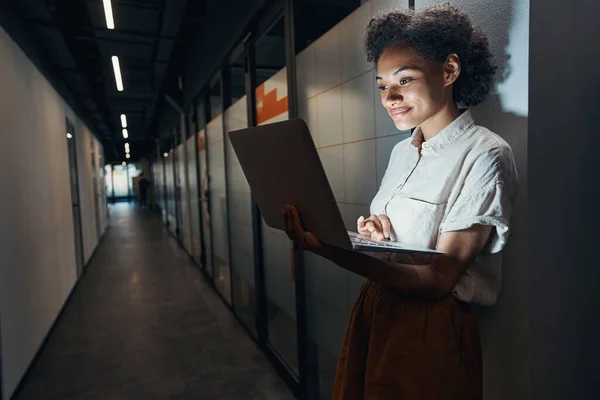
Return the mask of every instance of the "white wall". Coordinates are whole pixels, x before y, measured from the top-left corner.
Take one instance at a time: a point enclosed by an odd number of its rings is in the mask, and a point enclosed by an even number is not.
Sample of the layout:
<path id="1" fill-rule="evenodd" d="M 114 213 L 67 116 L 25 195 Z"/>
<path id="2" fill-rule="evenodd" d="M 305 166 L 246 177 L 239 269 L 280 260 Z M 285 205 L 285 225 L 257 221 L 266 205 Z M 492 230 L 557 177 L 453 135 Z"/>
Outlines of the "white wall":
<path id="1" fill-rule="evenodd" d="M 89 258 L 98 242 L 93 196 L 90 142 L 94 140 L 89 131 L 4 30 L 0 28 L 0 134 L 2 138 L 2 153 L 0 174 L 3 191 L 0 202 L 0 282 L 1 347 L 4 397 L 9 398 L 35 354 L 77 280 L 68 163 L 65 117 L 69 117 L 76 125 L 84 249 L 85 260 Z"/>
<path id="2" fill-rule="evenodd" d="M 379 185 L 393 146 L 409 135 L 398 133 L 381 105 L 376 91 L 373 66 L 367 63 L 361 48 L 363 30 L 370 17 L 381 10 L 408 7 L 408 0 L 374 0 L 367 2 L 297 56 L 299 113 L 308 123 L 335 195 L 348 227 L 354 229 L 358 217 L 369 212 L 369 204 Z M 512 145 L 521 179 L 520 193 L 513 220 L 513 233 L 504 254 L 503 276 L 504 290 L 496 306 L 478 311 L 484 349 L 484 394 L 486 399 L 525 399 L 530 397 L 529 382 L 527 294 L 524 282 L 527 268 L 524 211 L 527 189 L 528 42 L 529 0 L 482 1 L 478 0 L 455 0 L 454 4 L 469 14 L 475 23 L 486 31 L 495 60 L 501 67 L 497 77 L 497 89 L 486 102 L 474 110 L 476 122 L 493 130 L 506 139 Z M 325 352 L 337 358 L 342 335 L 352 302 L 363 279 L 313 255 L 306 254 L 309 329 L 311 336 Z M 437 2 L 432 0 L 416 0 L 416 9 Z M 326 387 L 330 382 L 322 382 L 321 386 Z"/>

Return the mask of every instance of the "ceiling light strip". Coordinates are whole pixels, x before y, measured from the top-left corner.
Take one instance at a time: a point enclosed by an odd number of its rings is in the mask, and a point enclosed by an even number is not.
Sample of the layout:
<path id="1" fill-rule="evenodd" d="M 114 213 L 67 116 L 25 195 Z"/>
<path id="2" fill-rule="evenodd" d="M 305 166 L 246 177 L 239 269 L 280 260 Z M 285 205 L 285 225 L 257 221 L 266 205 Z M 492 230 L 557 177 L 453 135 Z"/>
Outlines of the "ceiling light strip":
<path id="1" fill-rule="evenodd" d="M 111 29 L 115 29 L 113 14 L 111 0 L 103 0 L 104 9 L 106 21 L 107 28 L 113 30 Z"/>
<path id="2" fill-rule="evenodd" d="M 119 62 L 119 58 L 116 56 L 112 56 L 112 63 L 114 71 L 115 78 L 117 89 L 118 91 L 122 91 L 124 90 L 123 85 L 120 66 Z"/>

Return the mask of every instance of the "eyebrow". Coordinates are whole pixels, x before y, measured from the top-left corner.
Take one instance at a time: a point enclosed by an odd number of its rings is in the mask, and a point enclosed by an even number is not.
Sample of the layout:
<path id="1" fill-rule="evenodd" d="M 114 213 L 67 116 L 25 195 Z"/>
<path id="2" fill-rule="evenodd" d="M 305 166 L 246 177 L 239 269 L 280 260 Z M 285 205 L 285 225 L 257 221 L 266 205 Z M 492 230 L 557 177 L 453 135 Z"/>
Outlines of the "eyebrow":
<path id="1" fill-rule="evenodd" d="M 406 70 L 418 70 L 420 69 L 414 66 L 404 66 L 396 70 L 392 75 L 394 76 Z M 381 77 L 379 76 L 376 76 L 376 80 L 380 80 L 384 78 Z"/>

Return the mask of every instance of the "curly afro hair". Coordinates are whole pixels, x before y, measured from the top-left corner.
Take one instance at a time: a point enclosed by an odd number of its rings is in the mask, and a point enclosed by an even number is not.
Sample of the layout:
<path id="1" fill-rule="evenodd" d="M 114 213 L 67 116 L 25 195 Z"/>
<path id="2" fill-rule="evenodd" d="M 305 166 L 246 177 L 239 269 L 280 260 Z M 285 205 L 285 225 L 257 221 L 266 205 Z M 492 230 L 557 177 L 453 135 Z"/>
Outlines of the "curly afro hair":
<path id="1" fill-rule="evenodd" d="M 461 61 L 461 72 L 453 87 L 453 97 L 455 101 L 469 107 L 481 103 L 492 87 L 494 75 L 497 69 L 491 62 L 492 57 L 486 35 L 478 28 L 473 26 L 468 15 L 447 2 L 430 6 L 419 11 L 394 10 L 379 14 L 373 17 L 365 28 L 364 46 L 368 62 L 376 63 L 383 52 L 390 45 L 401 43 L 408 43 L 424 58 L 434 62 L 444 63 L 450 53 L 456 53 Z"/>

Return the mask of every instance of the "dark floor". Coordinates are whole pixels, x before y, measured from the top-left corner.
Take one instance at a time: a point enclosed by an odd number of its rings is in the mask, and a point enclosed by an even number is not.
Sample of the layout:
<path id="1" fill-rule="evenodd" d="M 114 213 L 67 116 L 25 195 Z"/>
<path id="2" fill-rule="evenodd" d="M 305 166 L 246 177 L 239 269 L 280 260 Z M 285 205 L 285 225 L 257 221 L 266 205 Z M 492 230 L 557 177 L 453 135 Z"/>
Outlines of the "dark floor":
<path id="1" fill-rule="evenodd" d="M 112 206 L 111 226 L 35 365 L 16 399 L 212 399 L 293 399 L 291 393 L 253 342 L 203 278 L 197 268 L 150 212 L 139 211 L 125 203 Z"/>

